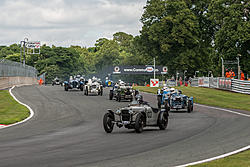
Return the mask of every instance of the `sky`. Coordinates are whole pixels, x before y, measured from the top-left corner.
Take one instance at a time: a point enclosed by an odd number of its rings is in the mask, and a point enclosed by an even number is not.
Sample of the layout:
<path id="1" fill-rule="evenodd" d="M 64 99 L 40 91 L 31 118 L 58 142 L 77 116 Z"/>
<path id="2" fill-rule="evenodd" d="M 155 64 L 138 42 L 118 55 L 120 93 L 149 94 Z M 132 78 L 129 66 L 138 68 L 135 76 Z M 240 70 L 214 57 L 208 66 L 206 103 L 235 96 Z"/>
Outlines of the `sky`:
<path id="1" fill-rule="evenodd" d="M 146 4 L 146 0 L 0 0 L 0 45 L 9 45 L 14 43 L 18 43 L 26 37 L 30 41 L 39 41 L 43 44 L 67 47 L 71 45 L 78 45 L 84 47 L 93 47 L 97 39 L 102 38 L 106 38 L 111 39 L 113 34 L 117 32 L 125 32 L 134 35 L 138 35 L 142 25 L 140 22 L 141 15 L 143 14 L 143 8 Z"/>

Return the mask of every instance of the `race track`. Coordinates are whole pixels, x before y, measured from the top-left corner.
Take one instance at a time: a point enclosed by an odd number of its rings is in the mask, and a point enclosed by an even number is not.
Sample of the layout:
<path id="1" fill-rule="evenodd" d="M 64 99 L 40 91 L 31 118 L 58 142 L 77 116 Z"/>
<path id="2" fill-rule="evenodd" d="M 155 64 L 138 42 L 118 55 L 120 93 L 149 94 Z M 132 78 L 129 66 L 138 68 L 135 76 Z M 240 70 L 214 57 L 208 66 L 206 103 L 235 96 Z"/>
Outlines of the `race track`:
<path id="1" fill-rule="evenodd" d="M 33 118 L 23 124 L 16 126 L 0 130 L 0 167 L 14 166 L 23 167 L 51 166 L 55 167 L 89 166 L 93 167 L 102 166 L 142 166 L 146 167 L 173 166 L 179 165 L 212 157 L 236 150 L 245 146 L 250 145 L 250 118 L 218 110 L 202 107 L 194 106 L 194 111 L 190 114 L 182 112 L 170 113 L 169 125 L 165 131 L 161 131 L 157 128 L 146 128 L 143 133 L 137 134 L 132 130 L 115 128 L 112 134 L 105 134 L 102 124 L 102 118 L 107 109 L 115 109 L 126 106 L 129 102 L 118 102 L 108 100 L 108 90 L 104 90 L 104 96 L 84 96 L 83 92 L 75 90 L 66 92 L 59 86 L 25 86 L 13 89 L 14 95 L 21 101 L 27 104 L 34 110 L 35 114 Z M 144 94 L 144 100 L 153 102 L 156 97 L 149 94 Z"/>

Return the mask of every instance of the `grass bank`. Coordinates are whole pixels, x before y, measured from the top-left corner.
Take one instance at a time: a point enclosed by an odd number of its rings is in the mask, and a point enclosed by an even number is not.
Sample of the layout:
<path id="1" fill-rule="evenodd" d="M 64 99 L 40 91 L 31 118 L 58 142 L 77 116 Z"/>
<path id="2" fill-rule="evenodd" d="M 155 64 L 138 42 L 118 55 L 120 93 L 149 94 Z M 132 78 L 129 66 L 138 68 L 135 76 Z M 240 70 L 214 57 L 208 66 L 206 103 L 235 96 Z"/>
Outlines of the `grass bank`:
<path id="1" fill-rule="evenodd" d="M 7 90 L 0 90 L 0 124 L 4 124 L 6 125 L 15 123 L 20 121 L 23 120 L 29 116 L 29 110 L 24 106 L 15 101 L 9 93 L 9 91 Z"/>
<path id="2" fill-rule="evenodd" d="M 201 164 L 192 166 L 193 167 L 250 167 L 250 150 L 234 155 L 224 158 Z"/>
<path id="3" fill-rule="evenodd" d="M 195 103 L 197 103 L 212 106 L 220 107 L 225 108 L 238 109 L 243 110 L 250 111 L 250 95 L 243 94 L 220 90 L 207 88 L 195 87 L 175 87 L 178 89 L 182 90 L 182 92 L 188 96 L 193 96 L 194 98 Z M 152 93 L 156 93 L 158 89 L 159 88 L 153 88 L 142 86 L 136 86 L 138 87 L 134 87 L 134 89 L 138 89 L 141 91 Z"/>

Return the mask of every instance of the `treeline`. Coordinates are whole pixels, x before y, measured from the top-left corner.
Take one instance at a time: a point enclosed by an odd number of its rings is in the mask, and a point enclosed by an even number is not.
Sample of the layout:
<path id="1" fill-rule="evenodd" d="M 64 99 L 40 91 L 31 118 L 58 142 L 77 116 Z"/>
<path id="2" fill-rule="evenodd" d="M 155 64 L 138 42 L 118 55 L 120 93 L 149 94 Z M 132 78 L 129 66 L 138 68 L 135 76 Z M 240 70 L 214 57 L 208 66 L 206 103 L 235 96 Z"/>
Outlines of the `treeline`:
<path id="1" fill-rule="evenodd" d="M 140 65 L 151 64 L 155 56 L 158 65 L 163 65 L 168 67 L 170 76 L 174 75 L 178 72 L 187 71 L 186 75 L 193 76 L 196 71 L 200 71 L 198 75 L 207 75 L 208 71 L 212 71 L 214 76 L 221 76 L 221 57 L 225 60 L 236 60 L 236 56 L 240 56 L 240 64 L 241 68 L 245 73 L 249 73 L 250 69 L 250 25 L 249 18 L 250 4 L 248 0 L 170 0 L 148 0 L 141 18 L 143 26 L 138 36 L 133 36 L 123 32 L 118 32 L 113 35 L 113 39 L 102 38 L 97 40 L 94 47 L 88 47 L 72 46 L 68 48 L 58 47 L 53 46 L 51 47 L 45 45 L 41 47 L 41 55 L 27 55 L 27 64 L 31 65 L 38 69 L 39 73 L 47 72 L 47 76 L 50 80 L 56 76 L 65 78 L 73 74 L 86 74 L 96 73 L 103 70 L 108 66 L 121 65 Z M 16 43 L 8 47 L 0 47 L 0 58 L 4 58 L 15 61 L 20 61 L 20 48 Z"/>

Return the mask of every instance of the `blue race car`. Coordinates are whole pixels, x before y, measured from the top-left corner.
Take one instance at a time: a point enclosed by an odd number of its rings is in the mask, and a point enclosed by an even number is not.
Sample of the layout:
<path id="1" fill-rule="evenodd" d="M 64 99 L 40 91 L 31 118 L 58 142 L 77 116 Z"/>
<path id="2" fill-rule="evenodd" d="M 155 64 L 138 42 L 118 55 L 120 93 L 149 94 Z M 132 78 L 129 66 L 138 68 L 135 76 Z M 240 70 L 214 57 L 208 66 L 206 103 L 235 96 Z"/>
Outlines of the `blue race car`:
<path id="1" fill-rule="evenodd" d="M 83 91 L 85 82 L 83 77 L 80 77 L 79 75 L 75 77 L 73 78 L 74 77 L 70 77 L 69 81 L 64 81 L 64 90 L 67 91 L 69 90 L 67 89 L 75 89 L 73 88 L 80 89 L 82 91 Z"/>
<path id="2" fill-rule="evenodd" d="M 163 90 L 158 91 L 158 107 L 161 108 L 162 106 L 163 105 L 165 109 L 169 111 L 172 109 L 179 110 L 186 109 L 189 114 L 192 110 L 193 112 L 193 97 L 189 97 L 183 94 L 182 93 L 180 90 L 177 90 L 173 88 L 169 89 Z"/>

